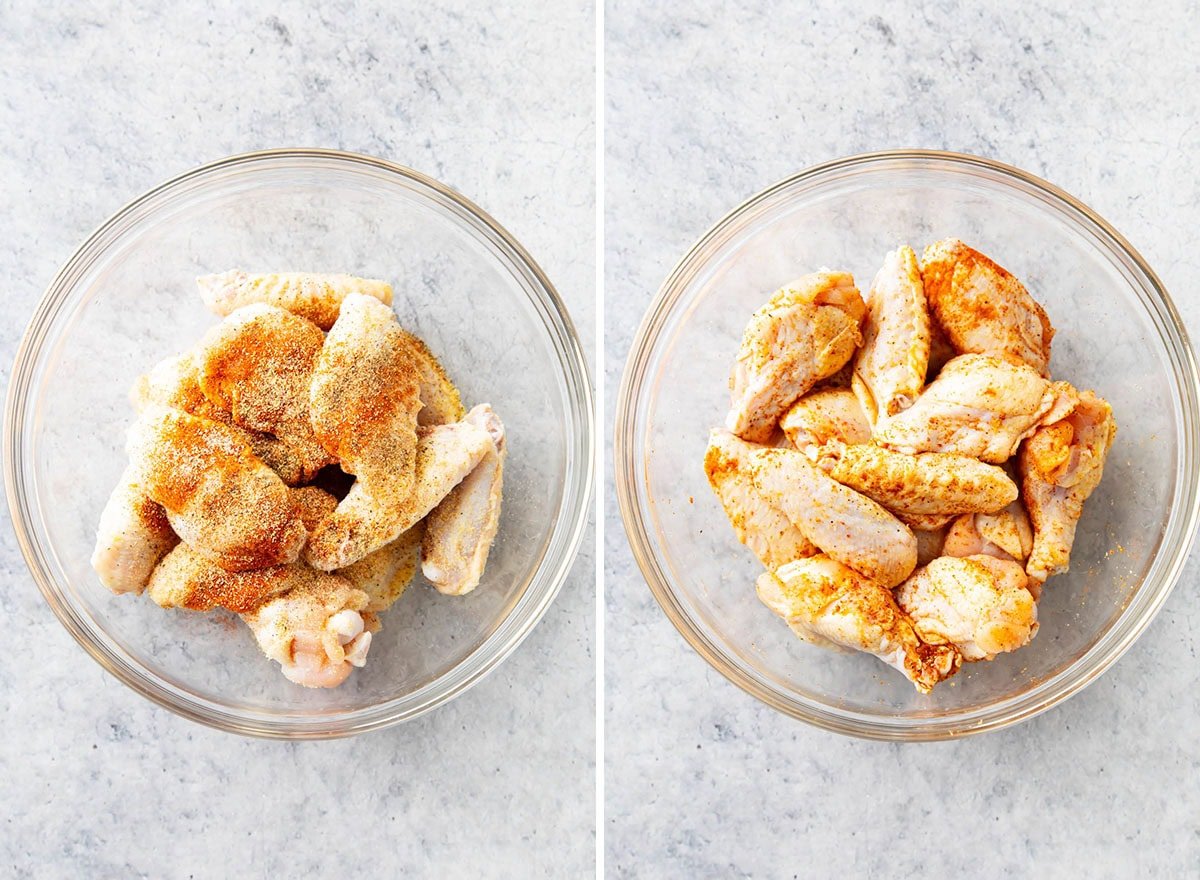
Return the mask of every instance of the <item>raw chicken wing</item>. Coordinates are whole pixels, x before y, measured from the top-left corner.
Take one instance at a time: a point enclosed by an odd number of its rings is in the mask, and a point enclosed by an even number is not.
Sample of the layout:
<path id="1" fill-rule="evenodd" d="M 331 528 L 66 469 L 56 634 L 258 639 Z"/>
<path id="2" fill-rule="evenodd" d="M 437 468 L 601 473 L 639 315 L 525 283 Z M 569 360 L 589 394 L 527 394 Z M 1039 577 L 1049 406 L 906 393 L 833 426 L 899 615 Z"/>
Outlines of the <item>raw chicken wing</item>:
<path id="1" fill-rule="evenodd" d="M 199 370 L 194 357 L 190 353 L 164 359 L 136 381 L 130 393 L 131 402 L 138 412 L 153 404 L 174 408 L 199 417 L 219 422 L 239 434 L 259 458 L 276 472 L 286 484 L 295 485 L 311 479 L 312 474 L 306 470 L 305 456 L 298 450 L 293 449 L 286 441 L 268 434 L 248 430 L 234 424 L 232 414 L 209 400 L 200 387 Z"/>
<path id="2" fill-rule="evenodd" d="M 286 486 L 275 473 L 255 456 L 239 433 L 222 424 L 154 404 L 144 410 L 128 436 L 127 449 L 138 480 L 147 495 L 162 506 L 175 533 L 197 551 L 231 572 L 295 561 L 305 540 L 306 531 Z"/>
<path id="3" fill-rule="evenodd" d="M 390 543 L 425 517 L 475 468 L 495 442 L 488 431 L 474 423 L 470 412 L 467 419 L 451 424 L 422 429 L 416 452 L 415 477 L 411 491 L 401 493 L 385 480 L 375 488 L 360 476 L 333 514 L 322 521 L 312 533 L 305 549 L 305 559 L 315 568 L 328 571 L 344 568 Z"/>
<path id="4" fill-rule="evenodd" d="M 896 600 L 912 620 L 919 637 L 931 644 L 953 644 L 967 661 L 989 660 L 999 653 L 1013 651 L 1028 643 L 1038 630 L 1036 601 L 1026 587 L 1026 576 L 1018 563 L 981 555 L 963 558 L 941 557 L 919 570 L 896 590 Z"/>
<path id="5" fill-rule="evenodd" d="M 927 644 L 921 640 L 911 621 L 897 605 L 890 590 L 825 555 L 790 562 L 773 573 L 764 573 L 757 581 L 757 593 L 766 606 L 786 620 L 798 635 L 814 634 L 816 643 L 826 640 L 834 644 L 869 653 L 901 672 L 923 693 L 928 693 L 934 685 L 954 674 L 961 662 L 958 652 L 953 646 Z"/>
<path id="6" fill-rule="evenodd" d="M 419 375 L 420 397 L 423 405 L 418 415 L 418 425 L 431 426 L 459 421 L 466 413 L 458 390 L 427 346 L 421 338 L 402 330 L 404 337 L 410 346 Z"/>
<path id="7" fill-rule="evenodd" d="M 506 445 L 503 425 L 489 406 L 483 405 L 474 408 L 466 419 L 487 431 L 493 443 L 476 466 L 428 515 L 422 544 L 421 565 L 424 576 L 438 591 L 448 595 L 464 595 L 475 589 L 479 582 L 498 528 L 502 497 L 503 473 Z"/>
<path id="8" fill-rule="evenodd" d="M 822 388 L 810 392 L 797 400 L 787 411 L 780 422 L 780 427 L 796 449 L 807 451 L 809 447 L 820 446 L 832 440 L 856 444 L 869 442 L 871 437 L 871 427 L 855 393 L 847 388 Z"/>
<path id="9" fill-rule="evenodd" d="M 316 440 L 309 417 L 309 392 L 314 367 L 324 342 L 324 335 L 315 325 L 280 308 L 264 304 L 253 304 L 236 310 L 203 337 L 194 355 L 199 371 L 199 385 L 208 399 L 230 413 L 234 423 L 251 431 L 269 433 L 286 442 L 299 459 L 304 481 L 308 481 L 324 466 L 335 460 Z"/>
<path id="10" fill-rule="evenodd" d="M 335 687 L 345 680 L 354 667 L 364 666 L 373 635 L 366 629 L 362 613 L 368 601 L 366 593 L 352 587 L 345 579 L 332 575 L 314 572 L 310 578 L 241 617 L 250 628 L 260 648 L 268 658 L 280 663 L 283 674 L 292 682 L 309 687 Z"/>
<path id="11" fill-rule="evenodd" d="M 922 257 L 922 271 L 926 296 L 938 323 L 958 353 L 984 353 L 1009 357 L 1028 364 L 1042 376 L 1049 376 L 1050 346 L 1054 331 L 1045 312 L 1017 279 L 990 259 L 956 239 L 946 239 L 927 246 Z"/>
<path id="12" fill-rule="evenodd" d="M 735 434 L 753 442 L 766 442 L 787 408 L 822 379 L 830 376 L 846 364 L 862 340 L 860 327 L 866 308 L 849 272 L 821 271 L 801 278 L 776 292 L 752 317 L 745 330 L 730 379 L 732 403 L 726 426 Z"/>
<path id="13" fill-rule="evenodd" d="M 720 501 L 740 541 L 755 553 L 766 568 L 773 570 L 788 562 L 816 554 L 820 551 L 781 510 L 771 505 L 754 484 L 751 468 L 754 451 L 765 448 L 745 441 L 726 431 L 715 429 L 710 433 L 710 441 L 705 457 L 705 471 L 710 485 Z"/>
<path id="14" fill-rule="evenodd" d="M 1041 428 L 1022 447 L 1020 455 L 1023 496 L 1033 528 L 1033 546 L 1026 565 L 1030 577 L 1042 583 L 1051 575 L 1068 570 L 1070 553 L 1084 502 L 1100 482 L 1106 457 L 1117 431 L 1110 404 L 1090 391 L 1079 394 L 1079 404 L 1069 416 L 1060 422 Z"/>
<path id="15" fill-rule="evenodd" d="M 114 593 L 142 592 L 157 564 L 179 542 L 162 507 L 151 499 L 139 484 L 136 468 L 127 467 L 100 516 L 96 545 L 90 562 L 102 583 Z"/>
<path id="16" fill-rule="evenodd" d="M 197 283 L 206 308 L 218 315 L 226 316 L 241 307 L 256 303 L 264 303 L 278 307 L 311 321 L 323 330 L 328 330 L 338 318 L 341 305 L 348 296 L 357 294 L 369 296 L 388 306 L 392 301 L 392 288 L 386 282 L 340 274 L 292 273 L 255 274 L 237 270 L 199 277 Z"/>
<path id="17" fill-rule="evenodd" d="M 1037 427 L 1063 418 L 1075 405 L 1077 394 L 1066 382 L 1052 383 L 1040 376 L 1033 368 L 990 355 L 964 354 L 950 361 L 910 408 L 876 424 L 875 441 L 878 445 L 903 453 L 942 452 L 966 455 L 996 464 L 1002 463 L 1012 456 L 1021 440 L 1031 435 Z"/>
<path id="18" fill-rule="evenodd" d="M 178 608 L 203 612 L 219 607 L 238 613 L 253 611 L 270 599 L 302 584 L 328 576 L 300 563 L 294 563 L 236 572 L 227 571 L 181 542 L 156 567 L 148 583 L 148 594 L 155 603 L 165 608 Z"/>
<path id="19" fill-rule="evenodd" d="M 907 515 L 945 515 L 980 511 L 991 512 L 999 510 L 1017 498 L 1019 490 L 1003 469 L 964 455 L 940 453 L 905 454 L 870 445 L 849 445 L 833 442 L 813 451 L 812 456 L 817 465 L 836 480 L 876 501 L 893 513 Z"/>
<path id="20" fill-rule="evenodd" d="M 886 587 L 893 587 L 909 575 L 916 565 L 917 549 L 914 534 L 879 504 L 832 479 L 798 451 L 782 449 L 762 449 L 752 454 L 751 471 L 755 485 L 771 505 L 783 511 L 808 539 L 826 554 L 868 576 Z"/>
<path id="21" fill-rule="evenodd" d="M 870 423 L 874 424 L 880 416 L 894 415 L 912 404 L 924 387 L 930 352 L 931 332 L 925 296 L 916 257 L 911 248 L 904 246 L 889 253 L 872 283 L 867 303 L 868 314 L 863 332 L 863 344 L 854 363 L 853 388 Z"/>
<path id="22" fill-rule="evenodd" d="M 335 572 L 368 595 L 366 611 L 375 614 L 386 610 L 400 598 L 411 582 L 420 564 L 421 546 L 425 528 L 424 523 L 418 523 L 390 543 L 351 565 Z"/>

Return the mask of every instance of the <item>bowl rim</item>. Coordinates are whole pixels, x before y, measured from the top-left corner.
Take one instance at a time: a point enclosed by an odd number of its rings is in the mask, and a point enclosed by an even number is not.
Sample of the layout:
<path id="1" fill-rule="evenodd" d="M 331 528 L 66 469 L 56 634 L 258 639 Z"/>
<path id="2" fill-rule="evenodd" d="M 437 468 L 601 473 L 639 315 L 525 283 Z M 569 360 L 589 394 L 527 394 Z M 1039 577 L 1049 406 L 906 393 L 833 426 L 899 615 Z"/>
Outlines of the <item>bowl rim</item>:
<path id="1" fill-rule="evenodd" d="M 695 623 L 673 591 L 652 550 L 655 544 L 640 513 L 641 469 L 633 454 L 638 449 L 639 403 L 649 357 L 688 280 L 704 263 L 705 255 L 740 219 L 788 188 L 833 172 L 910 159 L 927 167 L 978 168 L 1011 184 L 1023 184 L 1053 207 L 1089 224 L 1137 269 L 1157 299 L 1170 330 L 1176 335 L 1185 380 L 1177 390 L 1183 401 L 1181 457 L 1194 462 L 1200 446 L 1200 376 L 1187 330 L 1161 280 L 1127 239 L 1090 207 L 1054 184 L 1014 166 L 971 154 L 931 149 L 891 149 L 851 155 L 810 166 L 767 187 L 743 201 L 710 226 L 673 267 L 648 306 L 632 342 L 623 370 L 615 408 L 613 463 L 618 504 L 627 539 L 638 568 L 663 612 L 690 646 L 713 668 L 742 690 L 781 713 L 829 731 L 865 739 L 888 741 L 928 741 L 952 739 L 1007 727 L 1047 711 L 1091 684 L 1132 646 L 1157 615 L 1179 578 L 1195 539 L 1200 515 L 1200 475 L 1195 467 L 1188 469 L 1187 505 L 1175 509 L 1181 519 L 1175 548 L 1162 544 L 1158 554 L 1173 552 L 1159 588 L 1125 633 L 1083 667 L 1101 645 L 1101 639 L 1060 672 L 1040 684 L 1032 701 L 1016 697 L 994 704 L 1001 707 L 920 719 L 864 715 L 794 695 L 784 696 L 745 672 Z M 1127 617 L 1124 610 L 1110 625 L 1110 633 Z"/>
<path id="2" fill-rule="evenodd" d="M 133 691 L 178 715 L 213 728 L 242 735 L 276 739 L 332 739 L 372 731 L 415 718 L 459 696 L 490 673 L 516 649 L 543 618 L 572 569 L 587 527 L 595 476 L 595 418 L 591 372 L 569 311 L 553 284 L 523 245 L 485 210 L 444 183 L 402 164 L 370 155 L 327 148 L 286 147 L 232 154 L 181 172 L 132 199 L 93 229 L 61 266 L 40 297 L 17 346 L 5 402 L 2 456 L 9 515 L 23 558 L 41 594 L 61 624 L 92 659 Z M 43 341 L 70 292 L 70 279 L 80 265 L 111 244 L 103 240 L 149 203 L 226 170 L 260 164 L 268 168 L 282 160 L 310 160 L 359 171 L 374 170 L 397 178 L 445 202 L 521 270 L 547 313 L 545 330 L 551 333 L 562 364 L 565 393 L 571 404 L 565 441 L 568 462 L 577 459 L 573 478 L 569 467 L 558 522 L 547 541 L 546 550 L 521 595 L 511 601 L 492 630 L 474 650 L 447 671 L 408 694 L 366 708 L 308 715 L 246 711 L 180 692 L 153 673 L 145 674 L 89 634 L 39 558 L 40 547 L 27 518 L 29 504 L 20 465 L 23 455 L 14 433 L 24 422 L 29 382 Z M 467 675 L 458 675 L 449 688 L 430 694 L 432 688 L 468 665 Z M 509 626 L 517 610 L 525 615 L 516 628 Z M 544 585 L 535 597 L 530 590 L 540 578 Z"/>

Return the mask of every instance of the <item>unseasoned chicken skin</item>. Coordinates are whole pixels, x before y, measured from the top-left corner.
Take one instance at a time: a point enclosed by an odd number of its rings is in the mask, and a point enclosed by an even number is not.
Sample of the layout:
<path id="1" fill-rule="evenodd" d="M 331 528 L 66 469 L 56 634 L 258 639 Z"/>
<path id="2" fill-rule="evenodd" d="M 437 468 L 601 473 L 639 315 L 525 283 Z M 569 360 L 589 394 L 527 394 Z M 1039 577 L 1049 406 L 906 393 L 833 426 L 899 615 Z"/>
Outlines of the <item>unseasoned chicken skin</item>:
<path id="1" fill-rule="evenodd" d="M 279 663 L 284 676 L 293 682 L 308 687 L 335 687 L 343 682 L 354 668 L 364 666 L 373 635 L 366 630 L 362 613 L 368 602 L 366 594 L 354 588 L 343 578 L 314 571 L 305 581 L 242 616 L 242 620 L 250 627 L 263 654 Z"/>
<path id="2" fill-rule="evenodd" d="M 138 482 L 137 470 L 131 466 L 126 469 L 101 514 L 91 564 L 103 584 L 114 593 L 142 592 L 158 562 L 177 544 L 179 539 L 171 528 L 164 509 L 151 499 Z"/>
<path id="3" fill-rule="evenodd" d="M 981 511 L 990 512 L 999 510 L 1017 498 L 1019 489 L 1002 468 L 986 464 L 967 456 L 944 453 L 905 454 L 870 445 L 849 445 L 833 442 L 813 451 L 812 456 L 819 467 L 839 482 L 869 497 L 894 513 L 908 515 L 942 515 Z"/>
<path id="4" fill-rule="evenodd" d="M 850 444 L 866 443 L 870 441 L 871 428 L 857 396 L 851 390 L 844 388 L 820 388 L 812 391 L 797 400 L 787 411 L 780 422 L 780 427 L 795 448 L 804 451 L 834 440 Z"/>
<path id="5" fill-rule="evenodd" d="M 746 327 L 730 379 L 732 403 L 726 426 L 734 433 L 752 442 L 764 442 L 771 436 L 781 416 L 792 403 L 822 379 L 832 375 L 847 363 L 862 340 L 860 327 L 866 308 L 850 273 L 823 270 L 801 278 L 775 292 L 767 304 L 756 312 Z"/>
<path id="6" fill-rule="evenodd" d="M 304 551 L 306 561 L 315 568 L 328 571 L 344 568 L 390 543 L 421 520 L 465 478 L 494 446 L 494 440 L 486 430 L 468 420 L 422 429 L 416 452 L 415 477 L 411 491 L 401 493 L 393 489 L 390 483 L 368 484 L 360 477 L 332 515 L 323 520 L 310 536 Z"/>
<path id="7" fill-rule="evenodd" d="M 198 277 L 197 284 L 206 307 L 217 315 L 226 316 L 238 308 L 255 303 L 264 303 L 279 307 L 308 320 L 325 331 L 334 325 L 345 297 L 356 294 L 369 296 L 386 305 L 392 303 L 392 288 L 387 282 L 341 274 L 291 273 L 254 274 L 238 270 Z"/>
<path id="8" fill-rule="evenodd" d="M 746 442 L 726 431 L 713 429 L 705 458 L 705 471 L 710 485 L 720 501 L 739 540 L 757 556 L 766 568 L 773 570 L 790 561 L 816 554 L 820 551 L 781 510 L 771 505 L 754 484 L 751 467 L 754 453 L 764 447 Z"/>
<path id="9" fill-rule="evenodd" d="M 1013 358 L 1027 364 L 1043 376 L 1049 376 L 1050 347 L 1054 331 L 1045 312 L 1017 279 L 987 257 L 955 239 L 946 239 L 928 246 L 924 251 L 921 268 L 926 296 L 939 324 L 958 353 L 984 353 Z"/>
<path id="10" fill-rule="evenodd" d="M 886 255 L 883 265 L 872 282 L 867 302 L 868 315 L 863 330 L 863 344 L 854 361 L 853 388 L 870 423 L 874 424 L 880 416 L 894 415 L 912 404 L 924 386 L 930 353 L 931 332 L 925 296 L 916 257 L 911 248 L 904 246 Z"/>
<path id="11" fill-rule="evenodd" d="M 935 684 L 954 674 L 961 662 L 958 651 L 950 645 L 933 645 L 923 642 L 907 616 L 897 605 L 890 590 L 825 555 L 820 555 L 787 564 L 773 573 L 764 573 L 757 581 L 757 593 L 766 606 L 786 620 L 798 634 L 807 630 L 824 640 L 873 655 L 902 673 L 923 693 L 929 693 Z"/>
<path id="12" fill-rule="evenodd" d="M 503 465 L 507 449 L 503 425 L 489 406 L 481 405 L 472 410 L 466 419 L 487 431 L 494 443 L 476 466 L 428 515 L 422 546 L 421 569 L 426 578 L 439 592 L 449 595 L 464 595 L 475 589 L 481 578 L 498 526 L 502 500 Z"/>
<path id="13" fill-rule="evenodd" d="M 324 466 L 335 460 L 316 440 L 310 420 L 309 400 L 313 371 L 326 337 L 313 323 L 277 307 L 264 304 L 254 304 L 237 309 L 204 336 L 195 352 L 201 390 L 212 403 L 231 414 L 234 423 L 251 431 L 270 433 L 287 443 L 299 460 L 304 480 L 310 479 Z"/>
<path id="14" fill-rule="evenodd" d="M 1116 424 L 1110 405 L 1090 390 L 1079 394 L 1079 403 L 1072 413 L 1060 422 L 1041 428 L 1022 446 L 1020 457 L 1023 496 L 1033 528 L 1033 546 L 1027 564 L 1028 575 L 1041 583 L 1051 575 L 1068 570 L 1071 549 L 1084 502 L 1100 482 L 1106 458 L 1116 433 Z"/>
<path id="15" fill-rule="evenodd" d="M 911 531 L 877 503 L 832 479 L 798 451 L 782 449 L 762 449 L 752 455 L 751 470 L 755 485 L 771 505 L 783 511 L 808 539 L 828 555 L 888 587 L 895 586 L 911 573 L 916 564 L 917 554 L 916 540 Z"/>
<path id="16" fill-rule="evenodd" d="M 877 423 L 874 440 L 878 445 L 904 453 L 938 452 L 957 453 L 999 465 L 1012 456 L 1021 440 L 1031 435 L 1038 426 L 1060 419 L 1070 412 L 1078 398 L 1076 392 L 1065 382 L 1052 383 L 1041 377 L 1032 367 L 989 355 L 965 354 L 951 360 L 911 407 Z"/>
<path id="17" fill-rule="evenodd" d="M 403 595 L 419 568 L 421 545 L 424 532 L 424 523 L 418 523 L 388 544 L 336 573 L 367 594 L 369 600 L 365 611 L 375 614 L 385 611 Z"/>
<path id="18" fill-rule="evenodd" d="M 989 556 L 973 556 L 964 558 L 940 557 L 919 570 L 896 590 L 895 597 L 899 605 L 911 618 L 920 638 L 929 643 L 954 645 L 966 660 L 989 660 L 999 653 L 1013 651 L 1028 643 L 1038 630 L 1036 602 L 1025 586 L 1026 576 L 1018 563 Z"/>
<path id="19" fill-rule="evenodd" d="M 227 570 L 236 571 L 286 563 L 296 560 L 307 533 L 286 486 L 276 474 L 255 456 L 239 434 L 225 425 L 154 404 L 146 409 L 130 431 L 127 447 L 138 481 L 147 495 L 162 506 L 175 533 L 197 551 Z"/>

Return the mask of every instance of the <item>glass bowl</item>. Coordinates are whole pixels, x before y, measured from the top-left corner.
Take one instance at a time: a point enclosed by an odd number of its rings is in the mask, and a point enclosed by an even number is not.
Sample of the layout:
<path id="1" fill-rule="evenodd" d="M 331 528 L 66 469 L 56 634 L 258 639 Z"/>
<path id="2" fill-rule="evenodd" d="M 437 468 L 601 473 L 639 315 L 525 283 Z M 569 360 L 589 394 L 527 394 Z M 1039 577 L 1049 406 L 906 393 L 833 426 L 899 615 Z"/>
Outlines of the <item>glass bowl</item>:
<path id="1" fill-rule="evenodd" d="M 6 489 L 19 542 L 38 586 L 62 623 L 94 659 L 137 692 L 189 718 L 238 733 L 293 738 L 344 736 L 407 720 L 460 694 L 508 655 L 540 620 L 566 576 L 585 528 L 593 451 L 592 396 L 581 348 L 562 302 L 532 258 L 487 213 L 429 177 L 383 160 L 327 150 L 274 150 L 227 158 L 183 174 L 134 201 L 99 228 L 68 261 L 45 293 L 19 347 L 7 400 L 4 448 Z M 467 597 L 447 597 L 418 581 L 384 617 L 366 665 L 339 688 L 321 691 L 294 686 L 260 653 L 247 629 L 231 615 L 164 611 L 144 597 L 111 595 L 88 565 L 98 516 L 125 463 L 124 435 L 134 416 L 126 395 L 135 377 L 159 360 L 192 346 L 217 319 L 204 309 L 194 283 L 196 275 L 228 269 L 344 272 L 392 280 L 400 323 L 423 337 L 459 385 L 466 403 L 491 402 L 509 431 L 505 500 L 500 528 L 482 584 Z"/>
<path id="2" fill-rule="evenodd" d="M 641 324 L 626 365 L 616 409 L 615 460 L 618 500 L 634 555 L 658 602 L 689 643 L 725 677 L 781 712 L 835 731 L 869 738 L 907 740 L 947 738 L 1002 727 L 1043 711 L 1091 682 L 1132 644 L 1162 605 L 1183 567 L 1197 521 L 1198 370 L 1183 325 L 1162 285 L 1141 257 L 1109 224 L 1068 194 L 1020 170 L 971 156 L 925 151 L 896 151 L 850 157 L 813 168 L 757 194 L 717 223 L 671 272 Z M 762 567 L 734 535 L 705 479 L 702 462 L 710 427 L 721 425 L 728 405 L 727 376 L 746 320 L 775 288 L 821 266 L 850 269 L 864 290 L 887 251 L 904 242 L 917 248 L 948 235 L 966 240 L 1015 273 L 1046 308 L 1055 326 L 1052 373 L 1109 399 L 1120 426 L 1101 485 L 1086 505 L 1068 573 L 1049 581 L 1040 603 L 1041 630 L 1029 646 L 988 663 L 970 664 L 927 697 L 903 678 L 867 655 L 830 652 L 801 643 L 755 596 L 754 581 Z"/>

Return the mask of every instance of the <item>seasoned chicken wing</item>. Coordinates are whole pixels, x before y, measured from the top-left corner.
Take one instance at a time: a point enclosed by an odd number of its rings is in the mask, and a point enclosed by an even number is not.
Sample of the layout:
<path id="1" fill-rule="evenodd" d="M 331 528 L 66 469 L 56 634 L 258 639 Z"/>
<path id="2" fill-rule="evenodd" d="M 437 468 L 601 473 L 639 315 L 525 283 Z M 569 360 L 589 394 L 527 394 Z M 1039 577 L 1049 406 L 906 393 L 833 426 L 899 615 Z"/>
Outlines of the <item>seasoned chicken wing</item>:
<path id="1" fill-rule="evenodd" d="M 818 447 L 832 440 L 856 444 L 869 442 L 871 437 L 871 427 L 856 394 L 847 388 L 822 388 L 810 392 L 797 400 L 787 411 L 780 422 L 780 427 L 797 450 L 806 451 L 811 447 Z"/>
<path id="2" fill-rule="evenodd" d="M 921 268 L 926 296 L 939 324 L 957 351 L 1007 356 L 1027 364 L 1043 376 L 1049 376 L 1050 347 L 1054 331 L 1045 312 L 1016 278 L 987 257 L 955 239 L 946 239 L 930 245 L 924 251 Z"/>
<path id="3" fill-rule="evenodd" d="M 709 483 L 722 505 L 740 542 L 746 545 L 768 569 L 773 570 L 790 561 L 816 554 L 820 551 L 781 510 L 771 505 L 754 484 L 751 466 L 755 451 L 766 447 L 749 443 L 724 430 L 714 429 L 711 433 L 704 464 Z"/>
<path id="4" fill-rule="evenodd" d="M 420 397 L 423 405 L 418 415 L 418 425 L 431 426 L 459 421 L 466 413 L 458 389 L 449 378 L 439 361 L 420 338 L 406 331 L 402 331 L 404 337 L 409 344 L 417 367 L 420 387 Z"/>
<path id="5" fill-rule="evenodd" d="M 360 476 L 336 510 L 314 528 L 304 552 L 306 561 L 315 568 L 330 571 L 344 568 L 390 543 L 427 516 L 475 467 L 495 444 L 494 438 L 471 420 L 469 415 L 461 422 L 422 429 L 416 452 L 415 478 L 411 490 L 400 494 L 387 482 L 369 484 Z"/>
<path id="6" fill-rule="evenodd" d="M 931 333 L 928 311 L 917 259 L 911 248 L 903 246 L 885 256 L 884 263 L 872 282 L 867 302 L 868 313 L 863 332 L 863 344 L 854 362 L 853 388 L 870 423 L 874 424 L 880 416 L 894 415 L 912 404 L 924 387 L 930 352 Z"/>
<path id="7" fill-rule="evenodd" d="M 242 571 L 227 571 L 185 544 L 180 542 L 155 568 L 148 584 L 148 596 L 163 608 L 180 608 L 193 611 L 207 611 L 219 607 L 238 613 L 252 611 L 270 599 L 308 581 L 327 576 L 299 562 Z"/>
<path id="8" fill-rule="evenodd" d="M 449 595 L 464 595 L 475 589 L 481 578 L 498 526 L 502 499 L 503 467 L 507 446 L 503 425 L 489 406 L 483 405 L 474 408 L 466 419 L 487 431 L 494 443 L 473 470 L 429 513 L 422 543 L 421 568 L 426 578 L 439 592 Z"/>
<path id="9" fill-rule="evenodd" d="M 965 354 L 951 360 L 911 407 L 877 423 L 874 439 L 878 445 L 903 453 L 941 452 L 962 454 L 998 465 L 1012 456 L 1021 440 L 1031 435 L 1037 427 L 1063 418 L 1075 405 L 1077 394 L 1066 382 L 1050 383 L 1029 366 L 989 355 Z"/>
<path id="10" fill-rule="evenodd" d="M 876 502 L 837 482 L 814 465 L 801 452 L 785 449 L 761 449 L 752 454 L 751 468 L 754 484 L 771 505 L 781 510 L 806 537 L 826 554 L 888 587 L 895 586 L 911 573 L 916 564 L 917 544 L 912 532 Z"/>
<path id="11" fill-rule="evenodd" d="M 953 675 L 961 661 L 957 649 L 947 644 L 931 645 L 922 641 L 910 620 L 897 605 L 890 590 L 824 554 L 788 563 L 773 573 L 764 573 L 757 581 L 757 593 L 766 606 L 786 620 L 798 635 L 813 634 L 818 645 L 823 640 L 874 655 L 906 676 L 923 693 L 929 693 L 935 684 Z"/>
<path id="12" fill-rule="evenodd" d="M 313 475 L 307 468 L 306 457 L 301 450 L 293 449 L 288 442 L 272 435 L 246 429 L 234 424 L 232 414 L 209 400 L 200 387 L 199 370 L 194 357 L 191 353 L 164 359 L 136 381 L 130 393 L 131 402 L 138 412 L 153 404 L 174 408 L 199 417 L 219 422 L 239 434 L 261 460 L 275 471 L 286 484 L 293 485 L 308 481 Z"/>
<path id="13" fill-rule="evenodd" d="M 1030 577 L 1042 583 L 1051 575 L 1067 570 L 1077 524 L 1085 501 L 1100 482 L 1106 458 L 1116 433 L 1116 423 L 1109 404 L 1090 390 L 1079 393 L 1079 404 L 1064 420 L 1041 428 L 1022 446 L 1020 456 L 1023 496 L 1033 528 L 1033 546 L 1026 566 Z"/>
<path id="14" fill-rule="evenodd" d="M 389 609 L 403 594 L 413 579 L 420 565 L 421 544 L 425 529 L 424 523 L 420 522 L 386 545 L 336 573 L 367 594 L 369 600 L 365 610 L 373 615 Z"/>
<path id="15" fill-rule="evenodd" d="M 231 572 L 295 561 L 304 542 L 307 531 L 285 485 L 273 471 L 260 461 L 237 432 L 222 424 L 154 404 L 146 408 L 128 434 L 127 449 L 139 483 L 147 495 L 163 507 L 175 533 L 198 552 Z"/>
<path id="16" fill-rule="evenodd" d="M 919 638 L 932 644 L 952 644 L 969 661 L 992 659 L 996 654 L 1016 650 L 1029 642 L 1038 630 L 1036 601 L 1026 587 L 1026 576 L 1018 563 L 985 555 L 964 558 L 942 557 L 934 560 L 903 583 L 895 592 L 896 602 L 910 616 Z"/>
<path id="17" fill-rule="evenodd" d="M 340 577 L 309 570 L 311 574 L 291 589 L 269 600 L 252 611 L 241 615 L 243 621 L 250 627 L 260 648 L 267 657 L 279 663 L 284 676 L 293 682 L 308 687 L 335 687 L 343 682 L 354 668 L 364 666 L 372 637 L 366 629 L 362 613 L 368 601 L 367 595 Z"/>
<path id="18" fill-rule="evenodd" d="M 392 303 L 392 288 L 387 282 L 341 274 L 283 273 L 254 274 L 238 270 L 198 277 L 197 284 L 206 307 L 217 315 L 226 316 L 241 307 L 256 303 L 263 303 L 279 307 L 308 320 L 324 330 L 330 329 L 338 318 L 341 305 L 348 295 L 358 294 L 369 296 L 386 305 Z"/>
<path id="19" fill-rule="evenodd" d="M 1002 510 L 994 513 L 980 513 L 966 514 L 956 519 L 947 532 L 944 547 L 944 555 L 959 557 L 978 555 L 988 555 L 1003 559 L 1011 559 L 1024 565 L 1032 549 L 1033 539 L 1032 528 L 1022 502 L 1018 498 Z"/>
<path id="20" fill-rule="evenodd" d="M 198 367 L 200 388 L 212 403 L 231 414 L 234 423 L 251 431 L 269 433 L 284 441 L 298 458 L 304 480 L 311 479 L 322 467 L 335 461 L 316 439 L 310 420 L 309 399 L 314 368 L 324 343 L 324 334 L 312 322 L 277 307 L 260 303 L 238 308 L 206 334 L 193 354 Z"/>
<path id="21" fill-rule="evenodd" d="M 139 484 L 137 469 L 128 466 L 101 513 L 95 548 L 90 562 L 103 584 L 114 593 L 142 592 L 156 566 L 179 540 L 170 525 L 162 507 L 151 499 Z"/>
<path id="22" fill-rule="evenodd" d="M 775 292 L 767 303 L 754 314 L 745 330 L 730 379 L 732 403 L 726 426 L 734 433 L 752 442 L 764 442 L 770 437 L 784 411 L 819 381 L 837 372 L 850 359 L 862 339 L 860 327 L 866 308 L 850 273 L 824 270 L 805 276 Z"/>
<path id="23" fill-rule="evenodd" d="M 968 456 L 945 453 L 926 453 L 910 455 L 870 445 L 846 445 L 834 441 L 813 451 L 811 456 L 819 467 L 839 482 L 876 501 L 893 513 L 907 515 L 948 515 L 979 511 L 992 512 L 999 510 L 1017 498 L 1019 489 L 1002 468 L 986 464 Z"/>
<path id="24" fill-rule="evenodd" d="M 313 564 L 325 570 L 341 568 L 388 543 L 408 526 L 394 526 L 400 515 L 397 507 L 413 492 L 417 463 L 417 417 L 421 408 L 419 370 L 411 348 L 391 309 L 371 297 L 354 294 L 345 297 L 338 320 L 329 332 L 315 365 L 310 390 L 311 423 L 318 441 L 341 465 L 342 469 L 358 478 L 336 513 L 316 529 L 312 540 L 323 548 Z M 354 522 L 371 522 L 375 543 L 352 536 Z M 339 547 L 340 542 L 354 540 L 356 548 Z"/>

